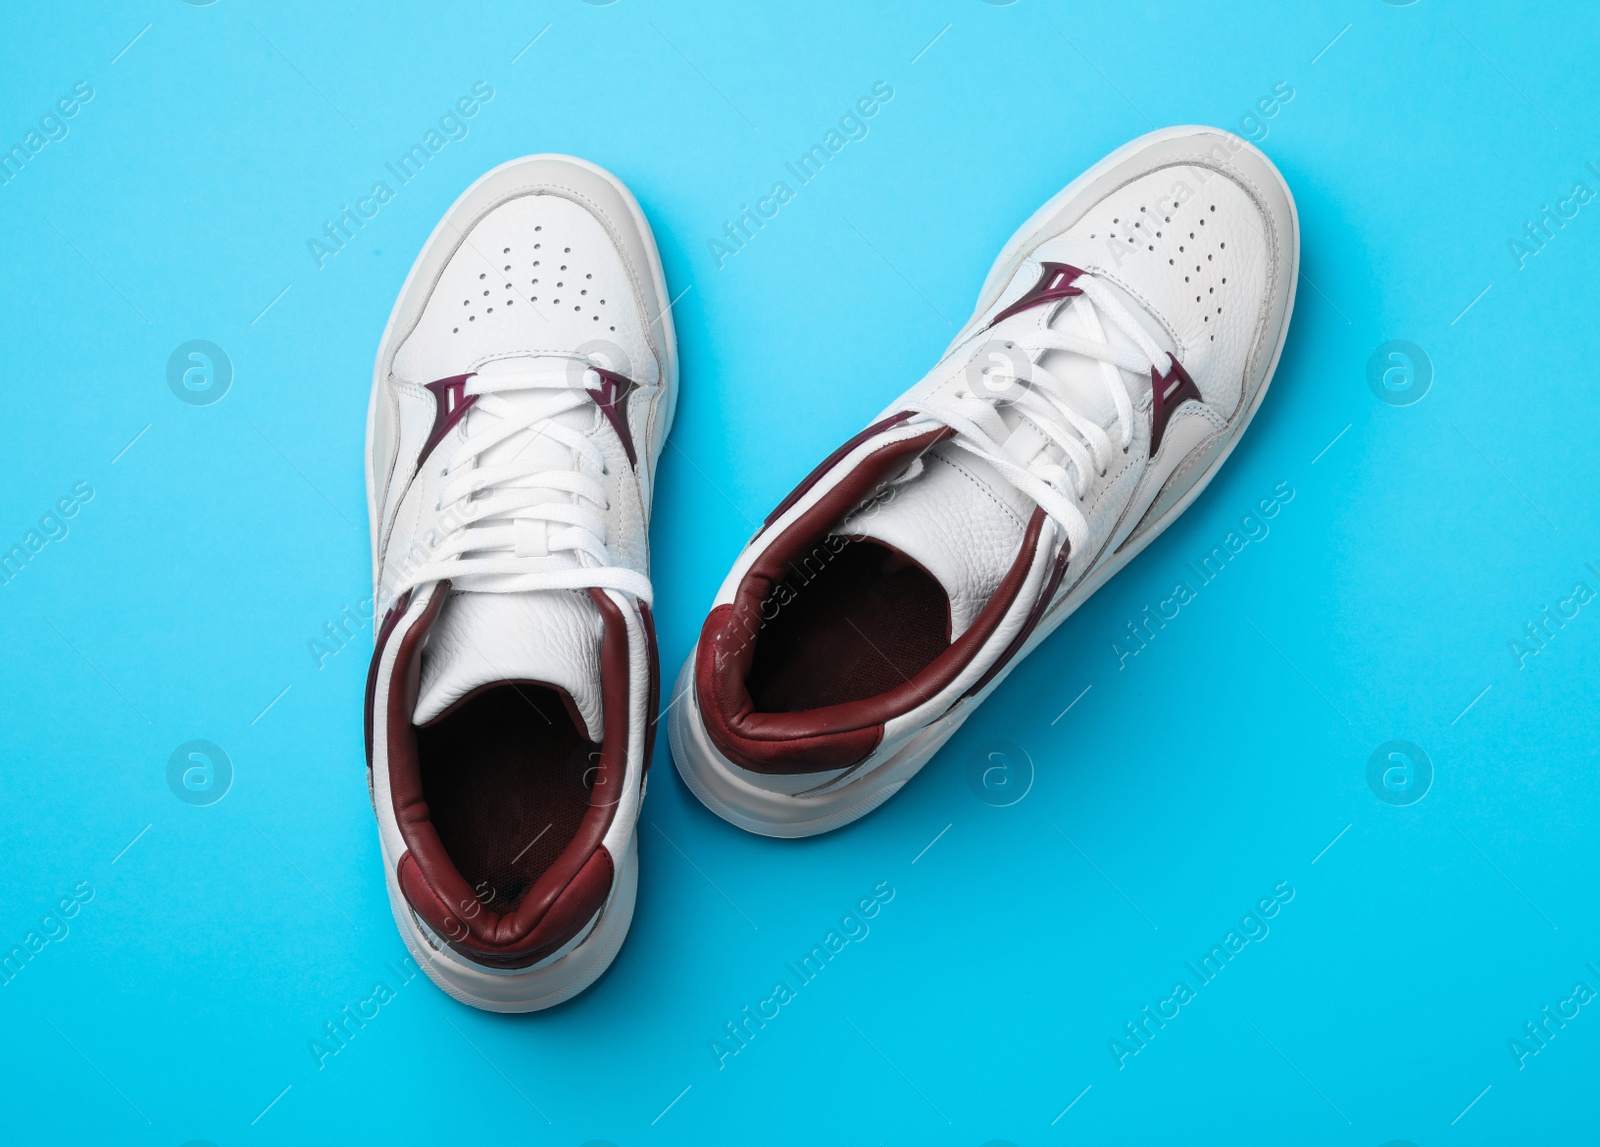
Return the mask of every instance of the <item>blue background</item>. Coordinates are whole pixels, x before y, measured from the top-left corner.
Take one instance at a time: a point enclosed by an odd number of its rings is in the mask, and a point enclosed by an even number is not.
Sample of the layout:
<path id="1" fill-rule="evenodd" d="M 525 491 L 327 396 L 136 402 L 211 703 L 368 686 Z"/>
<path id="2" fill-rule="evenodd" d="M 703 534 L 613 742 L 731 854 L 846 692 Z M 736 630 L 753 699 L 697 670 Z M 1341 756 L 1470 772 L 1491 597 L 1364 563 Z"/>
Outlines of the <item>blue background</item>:
<path id="1" fill-rule="evenodd" d="M 56 934 L 0 991 L 0 1139 L 166 1144 L 425 1143 L 460 1134 L 550 1144 L 1127 1142 L 1565 1143 L 1592 1132 L 1600 1006 L 1585 1007 L 1521 1065 L 1510 1041 L 1583 982 L 1600 991 L 1596 681 L 1600 674 L 1600 606 L 1572 599 L 1577 582 L 1600 590 L 1593 337 L 1600 202 L 1584 205 L 1520 262 L 1510 242 L 1600 166 L 1592 6 L 1339 0 L 1311 3 L 618 3 L 439 4 L 138 0 L 118 5 L 9 5 L 0 35 L 0 146 L 12 147 L 80 80 L 95 95 L 1 191 L 1 549 L 20 543 L 79 481 L 94 493 L 1 592 L 0 948 Z M 653 539 L 664 675 L 670 683 L 729 564 L 755 524 L 805 472 L 938 358 L 1006 237 L 1044 200 L 1106 152 L 1153 126 L 1208 122 L 1253 136 L 1282 169 L 1300 204 L 1304 278 L 1276 382 L 1238 452 L 1191 511 L 1057 632 L 896 799 L 850 829 L 796 844 L 744 835 L 702 810 L 676 778 L 662 737 L 640 830 L 643 871 L 634 929 L 611 973 L 578 1001 L 535 1017 L 496 1017 L 458 1006 L 420 977 L 403 986 L 364 780 L 360 712 L 371 625 L 313 651 L 370 593 L 361 457 L 372 355 L 419 245 L 460 190 L 495 163 L 542 150 L 592 158 L 627 181 L 653 222 L 677 305 L 684 394 L 661 472 Z M 306 245 L 479 80 L 496 94 L 445 149 L 320 270 Z M 880 80 L 895 94 L 847 148 L 720 269 L 708 243 Z M 882 881 L 895 896 L 798 999 L 719 1067 L 711 1042 Z M 167 386 L 168 356 L 192 338 L 223 347 L 235 376 L 219 402 L 191 406 Z M 181 802 L 166 777 L 173 749 L 200 738 L 223 748 L 234 775 L 215 804 Z M 1295 894 L 1210 985 L 1188 970 L 1282 881 Z M 1434 774 L 1420 801 L 1368 782 L 1369 755 L 1392 739 L 1421 746 Z M 320 1066 L 310 1042 L 382 980 L 396 997 Z M 1183 980 L 1197 997 L 1120 1064 L 1110 1041 Z M 1194 599 L 1124 661 L 1113 644 L 1182 580 Z M 1373 352 L 1399 338 L 1422 348 L 1389 375 L 1409 392 L 1368 385 Z M 1511 642 L 1564 601 L 1579 611 L 1521 659 Z M 1208 585 L 1191 566 L 1233 533 L 1255 535 Z M 63 929 L 41 919 L 78 886 L 93 893 Z M 1283 482 L 1294 494 L 1268 522 L 1242 520 Z M 1009 770 L 998 795 L 970 778 L 995 758 Z M 1282 82 L 1294 92 L 1270 117 L 1245 118 Z"/>

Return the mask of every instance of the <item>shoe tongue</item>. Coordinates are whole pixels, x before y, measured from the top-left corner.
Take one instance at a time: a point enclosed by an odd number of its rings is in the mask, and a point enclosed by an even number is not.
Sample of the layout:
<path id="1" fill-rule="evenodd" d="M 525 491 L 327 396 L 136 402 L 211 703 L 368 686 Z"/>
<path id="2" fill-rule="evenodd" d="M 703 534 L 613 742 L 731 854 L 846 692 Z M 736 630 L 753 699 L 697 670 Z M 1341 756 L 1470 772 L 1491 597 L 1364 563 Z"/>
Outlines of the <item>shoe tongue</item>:
<path id="1" fill-rule="evenodd" d="M 603 622 L 593 601 L 583 591 L 549 590 L 513 593 L 457 593 L 448 598 L 429 633 L 422 654 L 418 700 L 412 718 L 417 726 L 432 721 L 476 688 L 506 682 L 530 682 L 561 688 L 571 697 L 592 741 L 598 739 L 604 727 L 599 658 Z"/>
<path id="2" fill-rule="evenodd" d="M 887 493 L 845 520 L 836 533 L 880 541 L 918 562 L 943 587 L 950 600 L 952 642 L 970 626 L 1016 561 L 1035 504 L 987 463 L 947 441 L 921 457 Z M 1067 351 L 1046 351 L 1038 363 L 1060 382 L 1060 394 L 1081 414 L 1110 428 L 1116 412 L 1101 362 Z M 1061 452 L 1003 397 L 993 409 L 1005 431 L 997 435 L 1008 455 L 1023 463 L 1044 449 L 1056 457 Z M 1099 331 L 1090 328 L 1075 303 L 1055 308 L 1049 329 L 1105 342 L 1117 349 L 1133 349 L 1137 345 L 1107 317 L 1099 314 Z M 987 338 L 1004 341 L 1040 331 L 1046 307 L 1019 312 L 992 327 Z M 1105 283 L 1162 351 L 1175 349 L 1164 331 L 1136 300 L 1112 283 Z M 1000 303 L 1009 304 L 1038 280 L 1038 262 L 1029 261 Z M 1035 260 L 1090 265 L 1089 251 L 1046 249 L 1038 251 Z M 1149 392 L 1152 380 L 1118 372 L 1136 406 Z"/>
<path id="3" fill-rule="evenodd" d="M 986 463 L 947 441 L 920 457 L 904 477 L 876 500 L 856 511 L 836 531 L 838 535 L 867 538 L 884 543 L 920 564 L 944 589 L 950 601 L 951 641 L 958 639 L 974 621 L 1016 559 L 1034 505 Z"/>

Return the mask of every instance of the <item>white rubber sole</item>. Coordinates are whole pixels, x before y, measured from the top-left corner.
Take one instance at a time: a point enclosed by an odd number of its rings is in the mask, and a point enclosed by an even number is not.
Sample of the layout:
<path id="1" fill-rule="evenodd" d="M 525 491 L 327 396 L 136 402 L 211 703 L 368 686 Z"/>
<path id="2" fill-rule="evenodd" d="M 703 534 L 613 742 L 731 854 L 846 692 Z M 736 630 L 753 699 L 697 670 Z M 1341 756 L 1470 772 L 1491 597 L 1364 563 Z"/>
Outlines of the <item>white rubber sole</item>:
<path id="1" fill-rule="evenodd" d="M 763 777 L 726 759 L 711 741 L 700 716 L 693 674 L 698 645 L 689 653 L 675 686 L 676 703 L 669 721 L 669 743 L 678 772 L 695 796 L 722 819 L 755 834 L 792 840 L 830 831 L 865 816 L 889 799 L 921 769 L 1007 677 L 1087 599 L 1148 546 L 1197 499 L 1234 450 L 1264 399 L 1281 357 L 1295 300 L 1299 258 L 1299 223 L 1294 198 L 1274 165 L 1262 157 L 1288 203 L 1291 251 L 1284 318 L 1249 405 L 1241 413 L 1215 457 L 1186 491 L 1131 544 L 1107 555 L 1078 585 L 1049 609 L 1023 647 L 977 695 L 957 702 L 947 713 L 917 731 L 870 769 L 855 768 L 817 776 L 815 788 L 797 794 L 777 791 L 763 783 Z M 958 346 L 993 303 L 1029 252 L 1050 236 L 1040 233 L 1080 195 L 1123 160 L 1147 147 L 1215 128 L 1176 127 L 1154 131 L 1121 147 L 1086 171 L 1031 216 L 1006 244 L 987 277 L 971 319 L 950 347 Z"/>
<path id="2" fill-rule="evenodd" d="M 490 968 L 464 959 L 421 923 L 400 890 L 396 873 L 398 858 L 383 854 L 391 911 L 408 950 L 439 988 L 461 1002 L 493 1012 L 524 1013 L 553 1007 L 582 992 L 602 975 L 616 957 L 631 925 L 637 890 L 637 828 L 630 832 L 625 856 L 619 859 L 611 894 L 589 926 L 562 950 L 533 968 L 511 971 Z M 513 160 L 492 169 L 466 189 L 442 218 L 419 253 L 396 300 L 379 344 L 367 414 L 365 471 L 375 595 L 379 572 L 380 488 L 374 472 L 377 405 L 400 342 L 409 331 L 396 328 L 423 301 L 417 294 L 433 285 L 418 283 L 419 273 L 433 261 L 443 245 L 456 243 L 470 228 L 472 220 L 455 218 L 463 205 L 481 198 L 482 191 L 491 184 L 515 184 L 527 167 L 552 161 L 570 164 L 610 184 L 621 196 L 643 241 L 651 284 L 659 302 L 663 369 L 653 435 L 647 446 L 643 498 L 647 519 L 652 508 L 656 468 L 675 417 L 678 395 L 678 361 L 671 303 L 656 241 L 641 208 L 623 183 L 600 166 L 571 156 L 544 154 Z"/>

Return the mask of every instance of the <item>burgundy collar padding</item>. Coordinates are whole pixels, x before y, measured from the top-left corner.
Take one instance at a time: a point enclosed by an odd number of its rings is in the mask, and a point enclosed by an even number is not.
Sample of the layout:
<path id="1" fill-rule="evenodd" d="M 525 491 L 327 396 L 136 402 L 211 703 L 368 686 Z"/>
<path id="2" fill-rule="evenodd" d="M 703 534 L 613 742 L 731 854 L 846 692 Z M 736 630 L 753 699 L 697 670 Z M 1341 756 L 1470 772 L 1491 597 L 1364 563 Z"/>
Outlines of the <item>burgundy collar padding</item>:
<path id="1" fill-rule="evenodd" d="M 601 672 L 605 717 L 599 767 L 587 810 L 571 843 L 506 915 L 484 909 L 442 845 L 423 796 L 416 732 L 411 720 L 418 694 L 422 643 L 449 592 L 449 582 L 441 582 L 422 616 L 405 632 L 396 655 L 386 707 L 389 779 L 395 817 L 408 850 L 397 863 L 397 877 L 407 900 L 422 920 L 453 948 L 475 962 L 507 968 L 526 967 L 548 957 L 577 935 L 609 897 L 614 875 L 613 859 L 601 842 L 612 821 L 625 782 L 630 729 L 629 641 L 623 612 L 603 590 L 588 591 L 602 617 Z M 376 666 L 390 634 L 385 633 L 374 652 Z"/>
<path id="2" fill-rule="evenodd" d="M 870 756 L 881 742 L 886 721 L 910 711 L 947 687 L 968 665 L 1001 624 L 1022 589 L 1035 558 L 1046 517 L 1037 509 L 1030 519 L 1016 560 L 984 608 L 962 636 L 905 684 L 873 697 L 801 712 L 757 713 L 746 685 L 762 620 L 761 605 L 790 571 L 790 561 L 801 556 L 848 513 L 903 471 L 912 459 L 954 433 L 947 427 L 882 447 L 866 458 L 767 547 L 741 581 L 732 603 L 714 608 L 704 625 L 697 649 L 695 678 L 702 719 L 714 744 L 727 759 L 753 771 L 769 774 L 804 774 L 853 766 Z"/>

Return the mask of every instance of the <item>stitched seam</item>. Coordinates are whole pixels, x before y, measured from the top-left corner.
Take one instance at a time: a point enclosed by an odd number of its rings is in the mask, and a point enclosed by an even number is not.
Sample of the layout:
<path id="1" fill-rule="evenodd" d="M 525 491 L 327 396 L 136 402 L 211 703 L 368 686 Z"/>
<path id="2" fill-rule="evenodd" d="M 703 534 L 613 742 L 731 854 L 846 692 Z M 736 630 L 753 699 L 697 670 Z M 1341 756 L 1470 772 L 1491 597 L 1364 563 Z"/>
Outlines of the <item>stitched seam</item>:
<path id="1" fill-rule="evenodd" d="M 965 468 L 950 459 L 937 455 L 932 455 L 933 460 L 946 464 L 970 481 L 978 490 L 998 507 L 1016 524 L 1025 528 L 1025 525 L 1012 508 L 1001 500 L 983 483 Z"/>

